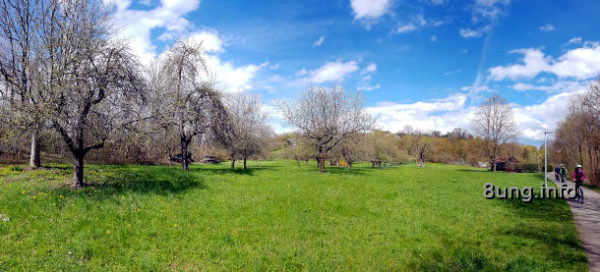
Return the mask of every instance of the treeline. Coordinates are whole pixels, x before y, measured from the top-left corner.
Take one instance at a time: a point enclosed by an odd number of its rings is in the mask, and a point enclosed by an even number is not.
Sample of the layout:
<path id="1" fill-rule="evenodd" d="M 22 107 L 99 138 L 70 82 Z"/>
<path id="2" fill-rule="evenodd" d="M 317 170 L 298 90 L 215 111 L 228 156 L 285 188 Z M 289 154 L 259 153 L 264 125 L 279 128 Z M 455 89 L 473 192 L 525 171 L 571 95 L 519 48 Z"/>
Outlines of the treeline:
<path id="1" fill-rule="evenodd" d="M 362 134 L 344 141 L 327 156 L 330 165 L 350 168 L 353 163 L 360 161 L 370 162 L 373 167 L 385 167 L 387 164 L 413 162 L 420 166 L 424 166 L 425 162 L 468 165 L 476 167 L 490 167 L 490 160 L 485 151 L 486 144 L 484 139 L 468 133 L 465 129 L 457 128 L 450 132 L 444 134 L 438 131 L 427 133 L 419 132 L 410 127 L 406 127 L 403 131 L 396 133 L 378 130 Z M 272 157 L 294 161 L 298 165 L 305 164 L 316 159 L 317 155 L 311 145 L 311 140 L 298 133 L 288 133 L 276 136 Z M 505 144 L 498 155 L 502 158 L 513 156 L 519 160 L 523 165 L 527 165 L 535 171 L 539 163 L 544 163 L 539 160 L 543 150 L 531 145 L 523 145 L 513 141 Z"/>
<path id="2" fill-rule="evenodd" d="M 589 86 L 588 90 L 571 101 L 568 114 L 558 125 L 557 129 L 554 133 L 555 140 L 551 143 L 550 152 L 552 160 L 556 163 L 563 163 L 567 165 L 569 169 L 573 169 L 578 163 L 582 165 L 590 183 L 599 186 L 600 184 L 600 78 Z"/>

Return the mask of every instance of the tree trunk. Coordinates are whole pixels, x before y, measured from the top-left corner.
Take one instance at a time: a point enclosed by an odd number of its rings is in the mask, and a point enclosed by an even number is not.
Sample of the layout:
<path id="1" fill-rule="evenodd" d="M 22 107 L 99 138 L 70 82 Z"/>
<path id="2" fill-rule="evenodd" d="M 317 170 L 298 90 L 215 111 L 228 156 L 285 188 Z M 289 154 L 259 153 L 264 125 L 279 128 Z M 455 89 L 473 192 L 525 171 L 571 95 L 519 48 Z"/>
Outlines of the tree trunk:
<path id="1" fill-rule="evenodd" d="M 495 159 L 492 164 L 492 171 L 495 172 L 496 172 L 496 168 L 497 164 Z"/>
<path id="2" fill-rule="evenodd" d="M 297 161 L 297 165 L 299 168 L 300 164 L 300 160 L 296 160 Z"/>
<path id="3" fill-rule="evenodd" d="M 247 154 L 246 150 L 244 150 L 243 155 L 243 166 L 244 170 L 247 170 Z"/>
<path id="4" fill-rule="evenodd" d="M 182 167 L 183 171 L 189 171 L 189 167 L 188 148 L 188 143 L 184 140 L 182 140 L 181 143 L 181 151 Z"/>
<path id="5" fill-rule="evenodd" d="M 77 152 L 81 154 L 74 154 L 73 157 L 73 168 L 74 176 L 72 188 L 80 188 L 84 186 L 83 180 L 84 168 L 84 156 L 83 152 Z"/>
<path id="6" fill-rule="evenodd" d="M 326 172 L 325 171 L 325 156 L 321 155 L 319 158 L 319 171 L 322 173 Z"/>
<path id="7" fill-rule="evenodd" d="M 39 168 L 41 167 L 40 156 L 40 144 L 37 130 L 32 132 L 31 142 L 30 159 L 30 167 L 33 168 Z"/>
<path id="8" fill-rule="evenodd" d="M 235 168 L 235 160 L 233 157 L 231 160 L 231 168 Z"/>

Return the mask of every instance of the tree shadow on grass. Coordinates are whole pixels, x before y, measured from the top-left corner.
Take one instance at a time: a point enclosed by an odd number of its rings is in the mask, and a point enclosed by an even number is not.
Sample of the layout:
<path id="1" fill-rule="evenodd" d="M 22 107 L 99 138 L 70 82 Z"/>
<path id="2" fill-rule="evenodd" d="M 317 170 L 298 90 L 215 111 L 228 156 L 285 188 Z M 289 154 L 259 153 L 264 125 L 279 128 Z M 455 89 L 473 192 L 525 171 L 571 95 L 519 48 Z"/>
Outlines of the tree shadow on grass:
<path id="1" fill-rule="evenodd" d="M 232 168 L 228 167 L 226 168 L 220 167 L 204 167 L 200 168 L 196 167 L 190 168 L 190 172 L 194 173 L 198 173 L 204 175 L 212 175 L 217 174 L 222 175 L 226 174 L 247 175 L 253 176 L 256 172 L 257 173 L 264 171 L 277 171 L 282 166 L 270 165 L 266 166 L 256 166 L 248 167 L 246 170 L 241 167 Z"/>
<path id="2" fill-rule="evenodd" d="M 55 193 L 63 195 L 88 195 L 89 197 L 106 198 L 111 196 L 130 192 L 146 194 L 158 194 L 162 195 L 183 193 L 191 189 L 205 189 L 203 178 L 192 173 L 188 173 L 184 172 L 179 169 L 159 167 L 138 169 L 134 167 L 120 167 L 100 173 L 91 169 L 87 173 L 87 184 L 84 188 L 78 189 L 73 189 L 68 185 L 64 185 L 55 189 Z"/>
<path id="3" fill-rule="evenodd" d="M 339 175 L 350 175 L 354 176 L 365 175 L 370 171 L 374 170 L 373 169 L 367 168 L 352 167 L 352 168 L 348 170 L 344 167 L 326 167 L 325 169 L 325 173 L 322 174 Z M 318 167 L 307 167 L 309 168 L 305 168 L 302 170 L 312 173 L 319 173 L 319 170 L 320 171 Z"/>
<path id="4" fill-rule="evenodd" d="M 486 173 L 493 173 L 493 172 L 486 168 L 487 169 L 456 169 L 455 171 L 465 172 L 469 172 Z M 500 173 L 500 172 L 501 171 L 497 172 Z"/>

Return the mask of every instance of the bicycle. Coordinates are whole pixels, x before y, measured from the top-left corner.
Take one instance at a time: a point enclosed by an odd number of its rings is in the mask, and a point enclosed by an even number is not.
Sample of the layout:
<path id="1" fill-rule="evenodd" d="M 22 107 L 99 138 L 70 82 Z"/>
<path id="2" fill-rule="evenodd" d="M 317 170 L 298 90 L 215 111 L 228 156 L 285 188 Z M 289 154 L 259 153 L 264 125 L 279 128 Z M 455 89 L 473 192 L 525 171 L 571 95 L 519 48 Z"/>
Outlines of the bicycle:
<path id="1" fill-rule="evenodd" d="M 576 190 L 577 195 L 575 200 L 578 201 L 580 201 L 581 204 L 584 204 L 584 197 L 583 188 L 583 184 L 581 184 L 580 186 L 579 184 L 577 191 Z"/>

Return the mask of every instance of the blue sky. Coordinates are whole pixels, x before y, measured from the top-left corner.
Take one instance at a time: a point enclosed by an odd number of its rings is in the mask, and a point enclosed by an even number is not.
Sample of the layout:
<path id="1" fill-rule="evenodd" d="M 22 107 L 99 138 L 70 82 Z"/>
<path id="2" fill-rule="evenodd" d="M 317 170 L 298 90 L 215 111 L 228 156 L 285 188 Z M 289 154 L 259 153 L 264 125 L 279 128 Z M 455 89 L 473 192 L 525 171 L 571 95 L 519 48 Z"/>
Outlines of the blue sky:
<path id="1" fill-rule="evenodd" d="M 416 1 L 378 0 L 289 1 L 285 0 L 246 1 L 202 0 L 134 0 L 115 2 L 115 23 L 120 29 L 120 37 L 128 39 L 135 52 L 147 65 L 178 38 L 203 41 L 211 73 L 206 76 L 225 92 L 247 92 L 259 94 L 271 114 L 270 120 L 277 132 L 290 130 L 278 114 L 276 100 L 292 99 L 309 86 L 340 86 L 348 90 L 360 89 L 364 94 L 368 108 L 380 128 L 396 132 L 408 125 L 425 131 L 438 130 L 446 132 L 456 127 L 469 129 L 472 112 L 489 95 L 500 92 L 513 106 L 516 120 L 521 132 L 519 138 L 521 142 L 540 143 L 545 129 L 551 130 L 566 113 L 570 101 L 600 74 L 600 47 L 597 27 L 600 23 L 600 1 L 584 0 L 567 1 L 515 0 L 420 0 Z"/>

